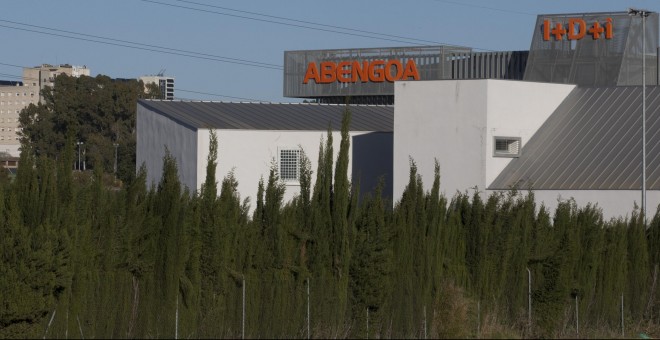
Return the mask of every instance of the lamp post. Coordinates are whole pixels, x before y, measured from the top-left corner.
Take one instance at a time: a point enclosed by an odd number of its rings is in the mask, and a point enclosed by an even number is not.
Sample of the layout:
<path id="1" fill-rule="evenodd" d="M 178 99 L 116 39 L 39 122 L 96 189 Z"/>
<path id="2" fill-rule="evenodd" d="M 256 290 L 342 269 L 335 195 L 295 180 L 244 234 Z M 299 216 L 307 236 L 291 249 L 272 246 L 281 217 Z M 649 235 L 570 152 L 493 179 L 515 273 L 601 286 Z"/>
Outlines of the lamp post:
<path id="1" fill-rule="evenodd" d="M 81 166 L 80 153 L 81 145 L 85 144 L 79 140 L 76 144 L 78 147 L 78 161 L 77 168 L 80 172 Z"/>
<path id="2" fill-rule="evenodd" d="M 644 225 L 646 225 L 646 82 L 645 84 L 646 76 L 645 67 L 646 63 L 645 38 L 645 25 L 646 17 L 648 17 L 651 12 L 647 10 L 629 8 L 628 14 L 632 16 L 639 16 L 642 20 L 642 98 L 642 171 L 642 196 L 641 200 Z"/>
<path id="3" fill-rule="evenodd" d="M 117 151 L 119 144 L 117 143 L 113 143 L 113 145 L 115 149 L 115 155 L 114 168 L 114 172 L 115 178 L 116 180 L 117 166 Z"/>

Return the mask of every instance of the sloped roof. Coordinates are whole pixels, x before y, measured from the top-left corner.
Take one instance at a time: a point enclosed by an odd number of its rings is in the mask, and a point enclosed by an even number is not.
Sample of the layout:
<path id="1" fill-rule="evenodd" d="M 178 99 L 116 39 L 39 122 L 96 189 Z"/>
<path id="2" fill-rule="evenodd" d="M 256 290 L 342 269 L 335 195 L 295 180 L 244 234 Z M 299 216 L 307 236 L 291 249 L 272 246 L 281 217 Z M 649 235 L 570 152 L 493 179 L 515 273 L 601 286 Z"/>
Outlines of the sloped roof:
<path id="1" fill-rule="evenodd" d="M 138 106 L 168 117 L 192 128 L 238 129 L 253 130 L 296 130 L 325 131 L 331 124 L 332 130 L 340 130 L 342 116 L 345 109 L 345 105 L 313 104 L 233 103 L 154 100 L 138 100 Z M 355 131 L 393 132 L 393 106 L 385 106 L 351 105 L 350 109 L 352 114 L 350 130 Z"/>
<path id="2" fill-rule="evenodd" d="M 575 88 L 543 125 L 522 148 L 520 157 L 512 160 L 493 182 L 488 189 L 508 189 L 515 186 L 520 189 L 591 190 L 641 190 L 642 136 L 642 86 L 631 87 Z M 647 189 L 660 190 L 660 86 L 647 86 L 646 137 Z"/>

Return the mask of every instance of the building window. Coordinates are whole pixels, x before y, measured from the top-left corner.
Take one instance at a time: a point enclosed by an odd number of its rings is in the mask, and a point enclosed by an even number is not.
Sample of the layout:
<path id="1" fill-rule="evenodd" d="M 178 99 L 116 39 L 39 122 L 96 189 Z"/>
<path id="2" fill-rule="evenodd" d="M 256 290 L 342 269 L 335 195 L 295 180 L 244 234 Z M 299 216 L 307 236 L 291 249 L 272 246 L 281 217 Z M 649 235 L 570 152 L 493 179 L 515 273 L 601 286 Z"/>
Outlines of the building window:
<path id="1" fill-rule="evenodd" d="M 494 137 L 494 150 L 493 157 L 520 157 L 521 141 L 521 137 Z"/>
<path id="2" fill-rule="evenodd" d="M 279 149 L 279 158 L 280 178 L 284 181 L 298 181 L 299 177 L 300 149 L 288 148 L 290 149 Z"/>

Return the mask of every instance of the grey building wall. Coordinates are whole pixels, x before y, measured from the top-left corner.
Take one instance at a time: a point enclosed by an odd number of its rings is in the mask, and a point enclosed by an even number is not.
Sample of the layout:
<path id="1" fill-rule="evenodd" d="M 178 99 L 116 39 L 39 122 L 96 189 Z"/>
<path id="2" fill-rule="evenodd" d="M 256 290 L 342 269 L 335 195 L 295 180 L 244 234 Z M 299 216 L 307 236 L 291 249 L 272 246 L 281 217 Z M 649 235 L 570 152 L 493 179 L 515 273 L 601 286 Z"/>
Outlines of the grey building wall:
<path id="1" fill-rule="evenodd" d="M 629 16 L 627 12 L 610 12 L 608 13 L 584 13 L 539 15 L 535 24 L 524 80 L 530 81 L 575 84 L 585 86 L 641 85 L 642 81 L 643 39 L 642 18 Z M 610 19 L 613 29 L 612 39 L 605 39 L 602 34 L 598 40 L 588 35 L 578 40 L 568 40 L 565 36 L 560 41 L 551 36 L 550 40 L 544 40 L 543 33 L 544 20 L 548 20 L 553 24 L 559 24 L 566 29 L 569 19 L 577 19 L 585 20 L 587 31 L 595 21 L 604 26 Z M 659 24 L 658 13 L 652 13 L 645 21 L 645 39 L 647 84 L 657 84 L 657 59 Z"/>
<path id="2" fill-rule="evenodd" d="M 177 161 L 179 176 L 183 184 L 193 191 L 197 189 L 197 129 L 187 126 L 160 114 L 149 110 L 138 104 L 137 111 L 137 120 L 136 124 L 137 136 L 136 165 L 138 169 L 143 163 L 148 170 L 147 177 L 147 185 L 158 184 L 162 175 L 163 163 L 166 148 Z"/>

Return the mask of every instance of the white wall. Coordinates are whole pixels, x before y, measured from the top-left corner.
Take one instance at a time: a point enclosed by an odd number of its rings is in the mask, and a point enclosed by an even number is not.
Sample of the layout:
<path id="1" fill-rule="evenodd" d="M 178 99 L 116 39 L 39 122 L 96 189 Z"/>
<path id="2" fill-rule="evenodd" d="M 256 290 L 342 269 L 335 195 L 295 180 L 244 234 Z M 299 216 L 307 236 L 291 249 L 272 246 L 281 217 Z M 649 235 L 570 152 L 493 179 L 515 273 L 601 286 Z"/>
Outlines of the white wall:
<path id="1" fill-rule="evenodd" d="M 424 81 L 395 83 L 394 138 L 394 201 L 400 199 L 409 177 L 408 156 L 413 157 L 416 162 L 426 190 L 430 189 L 433 180 L 434 158 L 439 160 L 441 167 L 441 191 L 448 198 L 453 197 L 456 191 L 472 193 L 475 186 L 487 196 L 495 191 L 485 189 L 513 158 L 493 157 L 493 136 L 521 137 L 522 148 L 573 89 L 575 85 L 570 85 L 494 80 L 460 80 L 456 81 Z M 635 204 L 640 205 L 641 191 L 635 190 L 534 190 L 538 208 L 543 203 L 553 214 L 560 200 L 574 199 L 579 208 L 595 202 L 606 219 L 630 216 Z M 655 214 L 660 200 L 660 191 L 647 191 L 647 207 L 649 216 Z"/>
<path id="2" fill-rule="evenodd" d="M 219 186 L 228 173 L 233 170 L 238 183 L 238 190 L 242 200 L 250 196 L 251 210 L 254 209 L 259 180 L 263 177 L 265 183 L 267 182 L 272 160 L 278 161 L 278 148 L 302 148 L 311 162 L 312 176 L 312 189 L 316 178 L 319 147 L 322 137 L 325 145 L 327 138 L 325 131 L 288 131 L 256 130 L 215 130 L 218 137 L 218 165 L 216 171 L 216 177 Z M 196 179 L 197 177 L 196 188 L 200 189 L 206 177 L 206 167 L 209 150 L 210 133 L 208 129 L 200 129 L 198 136 L 197 168 Z M 300 187 L 298 183 L 288 183 L 286 187 L 284 202 L 289 200 L 299 193 Z M 340 131 L 333 131 L 333 141 L 334 161 L 336 162 L 341 140 Z M 351 136 L 360 136 L 369 132 L 351 132 Z M 349 177 L 351 176 L 352 160 L 349 155 Z M 348 155 L 352 154 L 353 142 L 352 144 Z"/>
<path id="3" fill-rule="evenodd" d="M 166 145 L 171 155 L 177 160 L 179 177 L 184 185 L 194 191 L 197 186 L 197 131 L 193 128 L 182 125 L 177 122 L 138 105 L 136 126 L 137 132 L 136 166 L 138 170 L 143 163 L 147 166 L 147 186 L 153 184 L 157 185 L 161 178 Z"/>
<path id="4" fill-rule="evenodd" d="M 409 156 L 413 158 L 427 190 L 431 187 L 434 171 L 434 159 L 438 159 L 441 169 L 441 191 L 450 198 L 458 191 L 462 192 L 475 187 L 483 191 L 509 163 L 511 158 L 493 157 L 493 136 L 521 137 L 522 147 L 573 89 L 574 85 L 551 84 L 500 80 L 446 80 L 436 81 L 396 82 L 395 87 L 394 148 L 394 200 L 400 199 L 409 177 Z"/>
<path id="5" fill-rule="evenodd" d="M 486 160 L 486 170 L 485 187 L 480 187 L 481 190 L 490 185 L 501 172 L 510 162 L 513 158 L 493 157 L 494 143 L 494 137 L 521 137 L 521 149 L 575 87 L 575 85 L 556 84 L 498 80 L 487 80 L 487 130 L 485 154 Z"/>
<path id="6" fill-rule="evenodd" d="M 441 169 L 441 192 L 450 197 L 457 191 L 463 191 L 475 186 L 484 187 L 486 161 L 484 152 L 486 133 L 487 81 L 410 81 L 408 82 L 395 82 L 395 105 L 394 112 L 393 201 L 399 201 L 409 179 L 409 157 L 413 158 L 427 190 L 431 187 L 434 174 L 434 160 L 438 159 Z"/>

